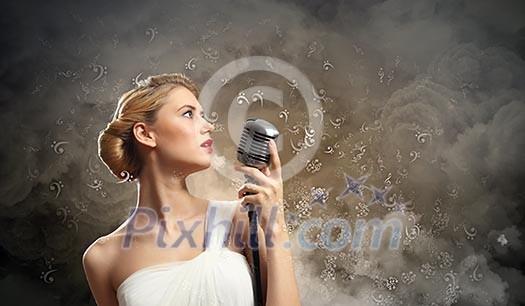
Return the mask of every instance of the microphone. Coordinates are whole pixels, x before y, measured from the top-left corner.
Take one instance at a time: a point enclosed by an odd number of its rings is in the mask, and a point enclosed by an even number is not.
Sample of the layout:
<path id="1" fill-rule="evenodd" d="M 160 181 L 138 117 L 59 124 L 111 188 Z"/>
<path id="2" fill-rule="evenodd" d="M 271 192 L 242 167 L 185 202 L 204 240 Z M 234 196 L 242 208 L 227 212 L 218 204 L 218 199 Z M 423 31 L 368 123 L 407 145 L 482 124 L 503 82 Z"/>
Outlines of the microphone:
<path id="1" fill-rule="evenodd" d="M 237 151 L 237 159 L 246 166 L 254 167 L 260 170 L 269 165 L 270 161 L 269 141 L 279 136 L 278 130 L 269 122 L 262 119 L 254 118 L 248 118 L 245 124 Z"/>
<path id="2" fill-rule="evenodd" d="M 270 156 L 269 143 L 270 139 L 274 139 L 280 135 L 275 126 L 269 122 L 262 119 L 254 118 L 250 118 L 246 120 L 237 151 L 237 159 L 244 165 L 256 168 L 262 172 L 262 169 L 270 164 Z M 258 239 L 257 218 L 253 203 L 247 203 L 249 220 L 250 238 L 250 246 L 252 253 L 253 262 L 251 267 L 255 280 L 255 284 L 253 288 L 254 301 L 256 306 L 262 306 L 262 298 L 260 268 L 260 262 L 258 246 Z M 247 181 L 257 185 L 257 181 L 247 174 L 244 174 Z M 248 191 L 245 195 L 251 195 Z"/>

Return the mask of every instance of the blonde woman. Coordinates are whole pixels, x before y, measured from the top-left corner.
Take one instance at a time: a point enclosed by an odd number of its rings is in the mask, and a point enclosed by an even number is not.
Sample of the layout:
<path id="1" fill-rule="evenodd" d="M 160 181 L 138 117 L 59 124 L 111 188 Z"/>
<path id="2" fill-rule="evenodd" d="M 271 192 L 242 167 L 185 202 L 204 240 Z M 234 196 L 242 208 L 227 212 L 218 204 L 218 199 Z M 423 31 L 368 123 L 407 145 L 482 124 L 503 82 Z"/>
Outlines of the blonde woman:
<path id="1" fill-rule="evenodd" d="M 100 158 L 113 174 L 120 178 L 122 173 L 129 173 L 129 180 L 138 183 L 137 204 L 132 214 L 113 232 L 96 240 L 83 252 L 83 267 L 90 288 L 98 306 L 207 305 L 245 306 L 254 304 L 252 289 L 253 277 L 249 265 L 252 261 L 249 240 L 248 216 L 243 206 L 250 202 L 263 208 L 258 232 L 263 305 L 300 305 L 291 252 L 283 246 L 288 240 L 282 207 L 283 191 L 279 156 L 273 141 L 270 146 L 272 156 L 270 166 L 261 170 L 244 166 L 236 166 L 236 170 L 251 175 L 259 185 L 245 184 L 238 192 L 238 200 L 231 201 L 202 199 L 189 193 L 185 180 L 187 176 L 210 167 L 212 154 L 211 148 L 213 125 L 206 121 L 198 100 L 199 90 L 191 80 L 182 74 L 163 74 L 150 77 L 139 83 L 138 87 L 123 94 L 119 100 L 113 119 L 100 134 L 98 140 Z M 279 204 L 276 222 L 269 222 L 270 207 Z M 265 238 L 271 238 L 273 247 L 267 246 Z M 255 193 L 244 197 L 245 192 Z M 214 186 L 200 186 L 205 189 Z"/>

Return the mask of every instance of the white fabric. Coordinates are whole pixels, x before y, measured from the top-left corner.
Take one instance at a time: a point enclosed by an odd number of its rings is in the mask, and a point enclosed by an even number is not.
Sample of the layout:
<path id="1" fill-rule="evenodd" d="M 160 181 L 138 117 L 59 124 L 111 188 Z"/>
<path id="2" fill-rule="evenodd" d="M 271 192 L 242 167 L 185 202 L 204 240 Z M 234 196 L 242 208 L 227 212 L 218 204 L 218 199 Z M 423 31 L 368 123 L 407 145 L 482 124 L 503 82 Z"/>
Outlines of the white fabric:
<path id="1" fill-rule="evenodd" d="M 125 279 L 117 289 L 117 296 L 120 306 L 157 306 L 189 305 L 193 306 L 206 305 L 250 306 L 254 304 L 252 286 L 252 273 L 246 258 L 242 255 L 227 248 L 227 242 L 232 220 L 239 201 L 223 201 L 209 200 L 208 205 L 205 224 L 206 234 L 205 250 L 193 259 L 184 261 L 171 262 L 149 266 L 133 273 Z"/>

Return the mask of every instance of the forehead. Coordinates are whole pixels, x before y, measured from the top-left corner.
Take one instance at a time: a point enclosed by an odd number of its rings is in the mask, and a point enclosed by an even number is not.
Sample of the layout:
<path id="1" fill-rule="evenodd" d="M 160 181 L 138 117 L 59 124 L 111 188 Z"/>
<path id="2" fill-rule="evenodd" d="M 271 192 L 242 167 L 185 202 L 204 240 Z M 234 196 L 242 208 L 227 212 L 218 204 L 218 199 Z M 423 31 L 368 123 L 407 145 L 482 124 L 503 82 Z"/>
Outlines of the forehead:
<path id="1" fill-rule="evenodd" d="M 178 85 L 170 91 L 166 97 L 166 103 L 173 107 L 177 109 L 185 105 L 191 105 L 200 110 L 200 105 L 197 99 L 190 90 L 185 87 L 181 85 Z"/>

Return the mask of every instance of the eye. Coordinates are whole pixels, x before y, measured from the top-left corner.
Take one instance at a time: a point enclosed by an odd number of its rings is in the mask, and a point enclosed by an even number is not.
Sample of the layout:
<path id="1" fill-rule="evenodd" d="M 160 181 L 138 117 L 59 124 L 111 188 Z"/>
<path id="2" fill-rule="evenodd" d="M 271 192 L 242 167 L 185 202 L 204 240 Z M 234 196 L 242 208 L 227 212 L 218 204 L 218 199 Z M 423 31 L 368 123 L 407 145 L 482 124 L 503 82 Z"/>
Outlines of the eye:
<path id="1" fill-rule="evenodd" d="M 191 116 L 188 118 L 193 118 L 193 111 L 191 110 L 189 110 L 185 112 L 184 111 L 183 116 L 184 116 L 189 113 Z"/>

